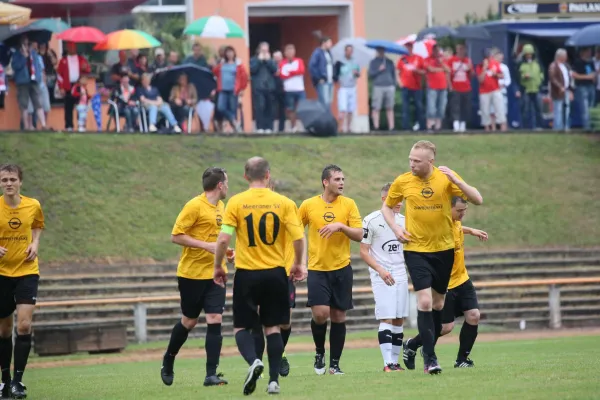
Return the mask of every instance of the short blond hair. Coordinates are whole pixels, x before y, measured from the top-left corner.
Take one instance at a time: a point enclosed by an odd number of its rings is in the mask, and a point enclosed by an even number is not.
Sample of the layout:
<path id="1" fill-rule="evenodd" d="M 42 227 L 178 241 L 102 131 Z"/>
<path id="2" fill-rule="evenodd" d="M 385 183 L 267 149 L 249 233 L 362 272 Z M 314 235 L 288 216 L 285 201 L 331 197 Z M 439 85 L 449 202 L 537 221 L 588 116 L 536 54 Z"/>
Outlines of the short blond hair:
<path id="1" fill-rule="evenodd" d="M 424 140 L 420 140 L 413 145 L 412 149 L 423 149 L 432 151 L 435 158 L 436 152 L 436 148 L 435 144 L 429 141 Z"/>

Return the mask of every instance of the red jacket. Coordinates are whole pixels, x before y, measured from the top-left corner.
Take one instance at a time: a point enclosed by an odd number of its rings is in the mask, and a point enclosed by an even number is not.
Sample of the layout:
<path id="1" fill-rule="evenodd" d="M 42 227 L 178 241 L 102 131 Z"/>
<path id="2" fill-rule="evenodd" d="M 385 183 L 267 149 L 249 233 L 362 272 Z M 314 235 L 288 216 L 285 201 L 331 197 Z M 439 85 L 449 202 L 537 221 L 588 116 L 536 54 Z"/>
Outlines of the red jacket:
<path id="1" fill-rule="evenodd" d="M 303 76 L 305 73 L 305 65 L 303 60 L 297 57 L 291 60 L 284 59 L 280 62 L 279 66 L 279 71 L 281 79 L 287 79 L 296 76 Z"/>
<path id="2" fill-rule="evenodd" d="M 57 82 L 60 89 L 67 91 L 71 90 L 72 85 L 69 78 L 69 66 L 67 57 L 63 57 L 59 62 L 57 69 Z M 82 56 L 78 54 L 79 66 L 79 74 L 89 74 L 91 70 L 88 61 Z"/>
<path id="3" fill-rule="evenodd" d="M 234 94 L 237 95 L 243 90 L 247 88 L 249 80 L 248 75 L 242 63 L 237 65 L 234 92 Z M 222 64 L 218 64 L 213 67 L 213 72 L 217 80 L 217 91 L 222 91 L 222 83 L 221 70 Z"/>

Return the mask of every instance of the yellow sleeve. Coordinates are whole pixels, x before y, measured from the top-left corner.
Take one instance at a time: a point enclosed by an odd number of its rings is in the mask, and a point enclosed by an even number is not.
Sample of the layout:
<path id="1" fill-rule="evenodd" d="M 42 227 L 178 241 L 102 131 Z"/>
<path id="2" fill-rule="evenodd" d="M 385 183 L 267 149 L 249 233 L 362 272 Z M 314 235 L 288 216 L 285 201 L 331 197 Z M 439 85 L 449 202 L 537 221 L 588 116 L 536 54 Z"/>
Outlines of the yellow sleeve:
<path id="1" fill-rule="evenodd" d="M 350 206 L 349 214 L 348 217 L 347 226 L 351 228 L 362 228 L 362 222 L 360 214 L 357 206 L 355 202 L 352 199 Z"/>
<path id="2" fill-rule="evenodd" d="M 393 183 L 390 188 L 385 202 L 388 207 L 393 208 L 404 199 L 403 192 L 403 184 L 398 177 Z"/>
<path id="3" fill-rule="evenodd" d="M 455 184 L 449 181 L 450 183 L 450 188 L 451 194 L 454 198 L 454 196 L 458 196 L 462 198 L 465 198 L 465 195 L 461 189 Z M 454 171 L 452 171 L 458 179 L 462 181 L 463 179 L 460 177 L 461 176 Z"/>
<path id="4" fill-rule="evenodd" d="M 32 229 L 44 229 L 45 227 L 44 215 L 41 206 L 38 201 L 36 211 L 32 225 Z"/>
<path id="5" fill-rule="evenodd" d="M 238 228 L 237 207 L 237 205 L 235 200 L 233 198 L 229 200 L 225 209 L 225 215 L 222 224 Z"/>
<path id="6" fill-rule="evenodd" d="M 298 216 L 303 226 L 307 226 L 309 223 L 308 213 L 307 208 L 307 204 L 306 206 L 307 201 L 304 201 L 301 205 L 298 212 Z"/>
<path id="7" fill-rule="evenodd" d="M 191 204 L 187 203 L 182 210 L 178 216 L 172 230 L 172 235 L 184 235 L 188 234 L 190 228 L 192 228 L 196 223 L 198 219 L 198 212 L 196 208 Z"/>
<path id="8" fill-rule="evenodd" d="M 286 203 L 286 207 L 284 221 L 287 233 L 292 241 L 301 240 L 304 236 L 304 227 L 300 220 L 298 216 L 299 212 L 296 205 L 290 199 L 290 203 Z"/>

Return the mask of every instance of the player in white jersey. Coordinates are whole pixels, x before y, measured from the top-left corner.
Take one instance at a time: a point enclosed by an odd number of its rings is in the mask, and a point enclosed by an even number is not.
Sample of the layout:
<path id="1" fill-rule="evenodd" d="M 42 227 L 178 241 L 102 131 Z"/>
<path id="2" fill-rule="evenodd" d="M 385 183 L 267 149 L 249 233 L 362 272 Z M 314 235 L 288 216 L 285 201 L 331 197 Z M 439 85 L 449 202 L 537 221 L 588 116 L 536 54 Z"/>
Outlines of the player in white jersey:
<path id="1" fill-rule="evenodd" d="M 370 266 L 370 275 L 375 301 L 375 318 L 380 321 L 378 337 L 384 362 L 383 372 L 404 371 L 398 362 L 402 347 L 404 318 L 408 317 L 409 305 L 408 281 L 403 252 L 403 245 L 397 239 L 393 231 L 387 224 L 380 210 L 368 215 L 363 221 L 363 239 L 360 246 L 360 257 Z M 394 208 L 396 224 L 405 227 L 405 217 L 400 214 L 401 202 Z M 387 183 L 382 189 L 380 195 L 385 202 L 391 183 Z"/>

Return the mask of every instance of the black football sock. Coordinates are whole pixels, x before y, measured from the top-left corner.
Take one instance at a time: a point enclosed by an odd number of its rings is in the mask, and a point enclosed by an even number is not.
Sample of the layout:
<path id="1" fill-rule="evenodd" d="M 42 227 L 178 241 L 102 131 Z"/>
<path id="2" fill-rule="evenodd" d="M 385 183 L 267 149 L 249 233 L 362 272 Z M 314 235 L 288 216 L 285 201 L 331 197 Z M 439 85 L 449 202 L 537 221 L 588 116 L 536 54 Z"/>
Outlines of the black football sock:
<path id="1" fill-rule="evenodd" d="M 393 364 L 392 349 L 392 340 L 393 336 L 392 332 L 387 323 L 383 327 L 384 323 L 380 323 L 378 334 L 378 340 L 384 363 L 384 366 L 388 364 Z"/>
<path id="2" fill-rule="evenodd" d="M 327 323 L 321 324 L 317 324 L 312 318 L 311 323 L 311 329 L 316 350 L 316 353 L 321 354 L 325 354 L 325 342 L 327 330 Z"/>
<path id="3" fill-rule="evenodd" d="M 438 340 L 441 334 L 442 328 L 442 311 L 433 310 L 432 313 L 433 322 L 434 326 L 434 347 L 436 343 L 437 345 L 437 340 Z"/>
<path id="4" fill-rule="evenodd" d="M 235 336 L 236 343 L 240 353 L 249 365 L 252 365 L 255 360 L 257 359 L 257 355 L 254 342 L 254 338 L 250 330 L 244 329 L 237 332 Z"/>
<path id="5" fill-rule="evenodd" d="M 18 382 L 22 382 L 22 377 L 26 367 L 31 348 L 31 341 L 32 337 L 30 333 L 25 335 L 17 335 L 14 348 L 14 381 Z"/>
<path id="6" fill-rule="evenodd" d="M 402 351 L 402 346 L 403 342 L 404 334 L 403 332 L 392 332 L 392 358 L 394 363 L 397 364 L 399 360 L 399 357 Z M 402 327 L 394 327 L 397 329 L 402 329 Z"/>
<path id="7" fill-rule="evenodd" d="M 430 357 L 434 356 L 434 324 L 432 315 L 432 311 L 420 311 L 419 309 L 417 318 L 419 334 L 421 337 L 423 345 L 423 351 L 425 360 L 428 362 Z"/>
<path id="8" fill-rule="evenodd" d="M 414 351 L 416 351 L 423 345 L 422 341 L 421 336 L 420 334 L 416 334 L 418 335 L 413 338 L 411 338 L 408 342 L 408 348 Z"/>
<path id="9" fill-rule="evenodd" d="M 339 323 L 331 322 L 330 343 L 330 366 L 339 366 L 339 361 L 341 357 L 343 350 L 345 342 L 346 336 L 346 326 L 345 322 Z"/>
<path id="10" fill-rule="evenodd" d="M 259 324 L 252 329 L 252 333 L 254 340 L 255 347 L 257 354 L 257 358 L 261 360 L 262 361 L 263 359 L 265 347 L 265 339 L 263 330 L 262 325 Z"/>
<path id="11" fill-rule="evenodd" d="M 10 367 L 12 359 L 13 349 L 12 336 L 7 338 L 0 338 L 0 367 L 2 378 L 1 376 L 2 382 L 10 382 L 11 378 L 10 371 Z"/>
<path id="12" fill-rule="evenodd" d="M 179 321 L 173 328 L 167 350 L 167 355 L 174 357 L 176 356 L 188 337 L 189 331 L 183 324 Z"/>
<path id="13" fill-rule="evenodd" d="M 223 338 L 221 334 L 221 324 L 207 324 L 207 327 L 205 343 L 205 349 L 207 357 L 206 364 L 206 376 L 212 376 L 216 375 L 217 369 L 219 364 L 221 348 L 222 348 L 222 342 Z"/>
<path id="14" fill-rule="evenodd" d="M 472 349 L 478 334 L 478 325 L 470 325 L 465 321 L 461 329 L 459 338 L 460 342 L 459 349 L 457 357 L 457 361 L 465 361 L 468 357 Z"/>
<path id="15" fill-rule="evenodd" d="M 267 348 L 267 352 L 269 363 L 269 372 L 270 378 L 269 382 L 278 382 L 279 375 L 282 357 L 284 348 L 283 344 L 282 335 L 279 333 L 273 333 L 266 337 Z"/>
<path id="16" fill-rule="evenodd" d="M 284 349 L 284 351 L 286 347 L 292 330 L 291 325 L 289 329 L 281 329 L 281 334 L 283 342 Z"/>

